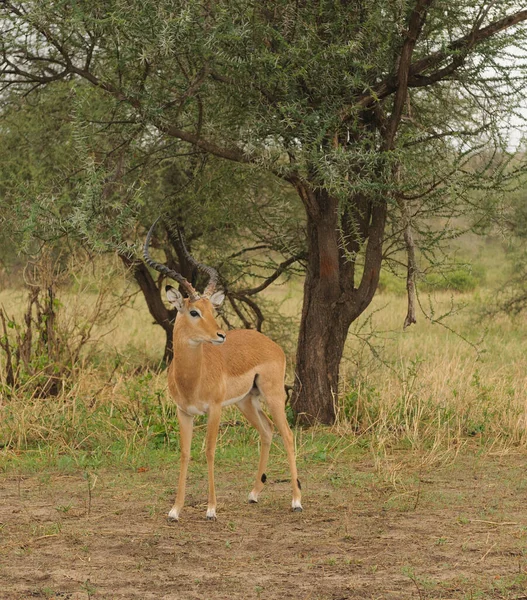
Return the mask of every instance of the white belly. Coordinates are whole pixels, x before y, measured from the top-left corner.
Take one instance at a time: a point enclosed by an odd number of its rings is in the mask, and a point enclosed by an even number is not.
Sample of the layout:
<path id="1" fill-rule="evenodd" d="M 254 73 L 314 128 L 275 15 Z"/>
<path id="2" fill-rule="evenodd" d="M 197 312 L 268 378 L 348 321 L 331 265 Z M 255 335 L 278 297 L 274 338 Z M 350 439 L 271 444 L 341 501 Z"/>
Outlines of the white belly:
<path id="1" fill-rule="evenodd" d="M 190 415 L 194 416 L 203 415 L 209 412 L 209 404 L 205 402 L 196 405 L 189 405 L 184 408 L 180 406 L 179 407 L 182 411 Z M 248 391 L 240 396 L 228 399 L 222 402 L 221 405 L 222 408 L 236 403 L 243 399 L 250 392 L 250 388 Z"/>

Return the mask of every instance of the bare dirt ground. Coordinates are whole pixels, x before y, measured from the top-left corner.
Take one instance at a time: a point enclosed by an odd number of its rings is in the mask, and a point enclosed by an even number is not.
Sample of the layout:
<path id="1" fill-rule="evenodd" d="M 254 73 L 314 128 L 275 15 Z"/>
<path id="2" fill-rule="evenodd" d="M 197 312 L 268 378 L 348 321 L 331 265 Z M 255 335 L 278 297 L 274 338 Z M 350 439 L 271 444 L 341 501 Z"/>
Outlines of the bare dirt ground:
<path id="1" fill-rule="evenodd" d="M 270 599 L 340 600 L 349 599 L 457 599 L 486 598 L 527 599 L 527 485 L 524 456 L 480 457 L 473 455 L 458 459 L 454 465 L 416 475 L 412 481 L 397 489 L 374 476 L 371 461 L 364 460 L 342 467 L 319 464 L 303 468 L 304 513 L 289 512 L 289 484 L 271 476 L 259 506 L 244 503 L 250 485 L 247 476 L 217 467 L 218 521 L 208 523 L 204 518 L 206 491 L 201 466 L 190 474 L 188 504 L 178 524 L 168 524 L 165 515 L 171 505 L 176 471 L 140 469 L 134 473 L 107 471 L 66 476 L 54 473 L 25 476 L 3 475 L 0 484 L 0 600 L 44 598 L 65 600 L 154 599 Z"/>

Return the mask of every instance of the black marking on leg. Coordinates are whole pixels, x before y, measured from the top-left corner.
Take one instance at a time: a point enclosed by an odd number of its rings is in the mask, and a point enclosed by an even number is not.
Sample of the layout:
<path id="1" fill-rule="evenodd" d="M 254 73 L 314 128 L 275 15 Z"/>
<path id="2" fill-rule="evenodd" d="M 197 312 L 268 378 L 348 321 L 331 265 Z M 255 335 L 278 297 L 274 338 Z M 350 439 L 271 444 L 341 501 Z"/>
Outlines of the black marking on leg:
<path id="1" fill-rule="evenodd" d="M 267 477 L 265 473 L 263 473 L 261 477 L 261 482 L 265 484 L 267 479 Z"/>
<path id="2" fill-rule="evenodd" d="M 301 489 L 301 484 L 299 479 L 297 479 L 297 484 L 299 489 L 301 490 L 302 488 Z"/>

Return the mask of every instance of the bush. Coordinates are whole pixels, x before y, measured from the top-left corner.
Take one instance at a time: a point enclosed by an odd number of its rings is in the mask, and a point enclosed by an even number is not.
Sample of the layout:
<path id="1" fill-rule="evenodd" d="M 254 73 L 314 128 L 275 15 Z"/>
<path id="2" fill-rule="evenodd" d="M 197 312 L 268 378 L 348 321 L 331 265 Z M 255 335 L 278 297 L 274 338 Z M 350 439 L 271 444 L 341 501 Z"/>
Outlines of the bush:
<path id="1" fill-rule="evenodd" d="M 392 272 L 386 270 L 382 270 L 380 275 L 378 287 L 378 291 L 381 293 L 390 293 L 396 295 L 404 295 L 406 292 L 406 278 L 398 276 Z"/>
<path id="2" fill-rule="evenodd" d="M 484 269 L 480 266 L 475 267 L 470 265 L 454 265 L 452 270 L 439 273 L 430 273 L 425 276 L 419 284 L 421 290 L 429 292 L 443 290 L 447 290 L 461 292 L 469 292 L 474 290 L 484 282 Z"/>

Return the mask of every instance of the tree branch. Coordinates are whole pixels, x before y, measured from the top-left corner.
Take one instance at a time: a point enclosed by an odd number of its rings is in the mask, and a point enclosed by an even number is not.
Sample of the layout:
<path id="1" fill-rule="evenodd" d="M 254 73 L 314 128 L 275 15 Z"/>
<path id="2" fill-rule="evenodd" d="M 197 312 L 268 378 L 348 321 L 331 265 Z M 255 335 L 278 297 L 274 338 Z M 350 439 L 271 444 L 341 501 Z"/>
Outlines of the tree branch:
<path id="1" fill-rule="evenodd" d="M 410 325 L 416 323 L 416 301 L 415 278 L 418 271 L 415 250 L 415 246 L 410 215 L 406 201 L 399 195 L 397 202 L 401 213 L 404 239 L 407 255 L 407 276 L 406 280 L 407 298 L 407 314 L 402 328 L 405 329 Z"/>
<path id="2" fill-rule="evenodd" d="M 249 322 L 245 320 L 238 307 L 235 306 L 234 299 L 240 302 L 246 303 L 252 311 L 256 320 L 255 326 L 257 331 L 261 331 L 264 319 L 264 315 L 260 308 L 256 303 L 256 302 L 247 296 L 244 295 L 237 292 L 231 292 L 227 294 L 232 305 L 235 309 L 239 317 L 240 317 L 246 328 L 251 328 Z"/>
<path id="3" fill-rule="evenodd" d="M 490 24 L 484 28 L 473 29 L 470 33 L 455 40 L 448 45 L 446 49 L 435 52 L 412 63 L 409 68 L 408 87 L 420 87 L 433 84 L 452 74 L 463 62 L 470 50 L 478 44 L 507 29 L 527 20 L 527 10 L 522 10 Z M 393 74 L 376 86 L 370 92 L 360 96 L 355 108 L 360 107 L 364 108 L 369 107 L 395 92 L 398 88 L 398 80 L 397 75 Z M 437 70 L 426 77 L 424 72 L 440 64 L 449 57 L 461 53 L 462 57 L 460 61 L 457 57 L 446 67 Z"/>
<path id="4" fill-rule="evenodd" d="M 428 9 L 433 0 L 417 0 L 415 7 L 409 19 L 408 28 L 401 52 L 399 63 L 396 87 L 397 85 L 393 108 L 385 130 L 384 141 L 383 145 L 385 150 L 392 148 L 395 137 L 401 118 L 404 107 L 406 103 L 409 77 L 411 66 L 411 59 L 415 46 L 423 27 L 426 17 Z"/>
<path id="5" fill-rule="evenodd" d="M 271 276 L 267 278 L 258 286 L 238 291 L 235 293 L 239 296 L 251 296 L 256 294 L 262 291 L 266 288 L 272 283 L 291 265 L 305 257 L 305 253 L 303 252 L 293 256 L 282 262 Z"/>
<path id="6" fill-rule="evenodd" d="M 143 261 L 136 258 L 132 253 L 124 252 L 119 252 L 119 256 L 123 263 L 133 276 L 138 284 L 143 294 L 151 315 L 158 324 L 170 335 L 172 331 L 172 322 L 176 315 L 176 311 L 167 309 L 162 300 L 158 288 L 147 267 Z"/>

